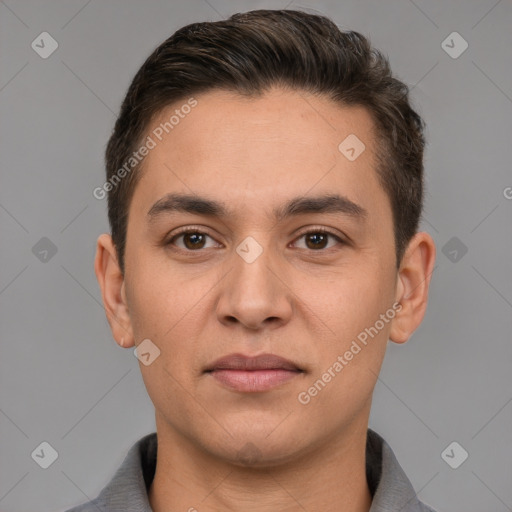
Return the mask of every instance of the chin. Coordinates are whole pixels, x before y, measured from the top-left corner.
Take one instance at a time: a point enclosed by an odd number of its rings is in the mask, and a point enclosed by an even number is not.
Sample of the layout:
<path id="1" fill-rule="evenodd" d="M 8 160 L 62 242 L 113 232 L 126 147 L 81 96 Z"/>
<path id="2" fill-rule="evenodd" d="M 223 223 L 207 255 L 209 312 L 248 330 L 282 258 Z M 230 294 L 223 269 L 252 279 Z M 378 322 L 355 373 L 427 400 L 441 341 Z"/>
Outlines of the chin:
<path id="1" fill-rule="evenodd" d="M 240 467 L 264 469 L 281 465 L 288 463 L 300 456 L 306 447 L 302 444 L 304 441 L 302 436 L 298 437 L 303 440 L 301 444 L 298 444 L 294 437 L 285 432 L 275 436 L 266 434 L 262 435 L 251 432 L 243 434 L 239 431 L 238 435 L 222 440 L 227 444 L 217 444 L 209 450 L 214 456 L 223 459 L 229 464 L 235 465 Z"/>

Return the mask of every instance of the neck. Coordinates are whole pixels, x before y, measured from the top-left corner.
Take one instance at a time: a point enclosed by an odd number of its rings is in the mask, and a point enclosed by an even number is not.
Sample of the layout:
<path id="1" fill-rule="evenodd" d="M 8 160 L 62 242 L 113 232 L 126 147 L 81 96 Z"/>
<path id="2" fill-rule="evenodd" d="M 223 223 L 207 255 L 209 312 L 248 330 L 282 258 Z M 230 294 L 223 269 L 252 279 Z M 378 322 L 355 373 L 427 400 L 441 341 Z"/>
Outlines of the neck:
<path id="1" fill-rule="evenodd" d="M 330 512 L 368 512 L 371 505 L 371 497 L 366 478 L 365 458 L 367 422 L 356 429 L 352 425 L 350 431 L 334 438 L 324 440 L 324 444 L 277 466 L 258 468 L 242 467 L 213 456 L 165 424 L 159 426 L 157 417 L 158 447 L 156 472 L 148 494 L 153 512 L 167 512 L 171 510 L 206 512 L 226 511 L 263 512 L 279 510 L 283 512 L 315 511 Z"/>

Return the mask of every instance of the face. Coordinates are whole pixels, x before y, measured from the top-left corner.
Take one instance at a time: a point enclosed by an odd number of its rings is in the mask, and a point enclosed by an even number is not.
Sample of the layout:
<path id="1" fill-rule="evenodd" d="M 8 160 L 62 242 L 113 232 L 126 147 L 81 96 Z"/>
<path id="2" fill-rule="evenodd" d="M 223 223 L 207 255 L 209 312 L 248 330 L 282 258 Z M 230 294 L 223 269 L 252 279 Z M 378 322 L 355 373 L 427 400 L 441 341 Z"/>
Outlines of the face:
<path id="1" fill-rule="evenodd" d="M 372 392 L 400 306 L 395 306 L 404 288 L 396 271 L 391 203 L 377 179 L 374 128 L 369 112 L 359 107 L 342 107 L 325 98 L 276 89 L 255 100 L 221 90 L 196 96 L 197 105 L 165 135 L 147 155 L 129 208 L 124 279 L 120 287 L 121 302 L 126 305 L 126 317 L 119 315 L 125 345 L 149 339 L 161 352 L 149 366 L 140 363 L 143 379 L 155 407 L 159 434 L 179 437 L 203 451 L 231 462 L 241 460 L 248 445 L 262 463 L 276 464 L 313 451 L 341 435 L 367 424 Z M 215 365 L 217 359 L 236 354 L 230 361 L 234 367 L 247 357 L 269 354 L 285 359 L 291 366 L 269 358 L 259 359 L 260 371 Z M 161 112 L 148 131 L 150 135 L 181 106 L 175 105 Z M 196 201 L 176 200 L 178 195 L 192 196 Z M 354 135 L 365 145 L 362 153 L 355 143 Z"/>

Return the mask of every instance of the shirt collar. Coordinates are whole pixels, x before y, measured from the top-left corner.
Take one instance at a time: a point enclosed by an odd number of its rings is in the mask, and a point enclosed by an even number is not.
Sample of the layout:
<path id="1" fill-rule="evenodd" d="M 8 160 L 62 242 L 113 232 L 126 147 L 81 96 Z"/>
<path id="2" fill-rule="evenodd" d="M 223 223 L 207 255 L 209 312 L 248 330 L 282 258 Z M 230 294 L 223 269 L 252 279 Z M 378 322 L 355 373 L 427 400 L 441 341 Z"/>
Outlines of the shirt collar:
<path id="1" fill-rule="evenodd" d="M 151 433 L 141 438 L 130 449 L 123 462 L 110 481 L 100 494 L 92 503 L 102 510 L 113 512 L 152 512 L 149 501 L 147 492 L 155 474 L 157 449 L 157 433 Z M 382 437 L 369 428 L 367 432 L 366 457 L 366 475 L 370 491 L 372 495 L 372 504 L 369 512 L 435 512 L 418 500 L 412 485 L 402 469 L 390 447 Z"/>

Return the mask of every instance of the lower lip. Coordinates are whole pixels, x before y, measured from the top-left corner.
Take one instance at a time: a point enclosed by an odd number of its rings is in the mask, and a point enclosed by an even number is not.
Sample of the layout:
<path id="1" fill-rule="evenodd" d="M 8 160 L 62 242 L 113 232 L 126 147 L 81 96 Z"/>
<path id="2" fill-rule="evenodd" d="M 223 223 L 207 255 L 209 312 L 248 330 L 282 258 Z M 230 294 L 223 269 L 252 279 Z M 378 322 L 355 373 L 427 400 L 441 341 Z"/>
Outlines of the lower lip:
<path id="1" fill-rule="evenodd" d="M 223 369 L 211 371 L 210 374 L 220 383 L 232 389 L 243 392 L 260 392 L 269 390 L 286 382 L 301 374 L 303 372 L 281 369 L 259 370 L 233 370 Z"/>

